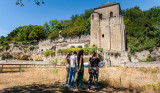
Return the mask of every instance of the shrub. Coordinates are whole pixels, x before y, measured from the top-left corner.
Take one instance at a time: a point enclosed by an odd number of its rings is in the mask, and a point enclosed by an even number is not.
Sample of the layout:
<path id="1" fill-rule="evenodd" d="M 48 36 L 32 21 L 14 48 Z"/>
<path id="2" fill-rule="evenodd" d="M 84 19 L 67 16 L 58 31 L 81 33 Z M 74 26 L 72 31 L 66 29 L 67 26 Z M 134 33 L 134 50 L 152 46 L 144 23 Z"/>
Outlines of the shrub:
<path id="1" fill-rule="evenodd" d="M 59 64 L 64 65 L 66 64 L 66 60 L 63 61 Z"/>
<path id="2" fill-rule="evenodd" d="M 144 60 L 140 60 L 139 62 L 152 62 L 151 57 L 151 55 L 147 55 L 149 56 Z"/>
<path id="3" fill-rule="evenodd" d="M 90 49 L 86 47 L 87 48 L 83 48 L 85 56 L 86 54 L 87 56 L 90 52 Z"/>
<path id="4" fill-rule="evenodd" d="M 44 52 L 44 56 L 46 56 L 46 57 L 51 55 L 51 56 L 55 55 L 55 51 L 51 50 L 47 50 Z"/>
<path id="5" fill-rule="evenodd" d="M 35 49 L 35 46 L 32 45 L 28 48 L 32 51 Z"/>
<path id="6" fill-rule="evenodd" d="M 86 43 L 84 47 L 87 48 L 90 46 L 87 44 Z"/>
<path id="7" fill-rule="evenodd" d="M 54 65 L 57 65 L 58 61 L 57 59 L 50 62 L 50 63 Z"/>

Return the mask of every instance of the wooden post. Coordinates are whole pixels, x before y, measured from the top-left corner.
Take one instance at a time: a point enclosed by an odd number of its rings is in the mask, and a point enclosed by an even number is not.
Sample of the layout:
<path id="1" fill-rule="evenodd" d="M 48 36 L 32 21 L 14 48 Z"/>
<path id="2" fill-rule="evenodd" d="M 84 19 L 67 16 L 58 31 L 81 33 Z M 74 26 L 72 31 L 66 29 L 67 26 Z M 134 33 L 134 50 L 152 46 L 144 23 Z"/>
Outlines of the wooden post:
<path id="1" fill-rule="evenodd" d="M 121 76 L 120 79 L 120 88 L 122 88 Z"/>
<path id="2" fill-rule="evenodd" d="M 1 72 L 3 73 L 3 66 L 2 64 Z"/>
<path id="3" fill-rule="evenodd" d="M 21 68 L 21 64 L 19 68 L 20 74 L 21 76 L 22 69 Z"/>

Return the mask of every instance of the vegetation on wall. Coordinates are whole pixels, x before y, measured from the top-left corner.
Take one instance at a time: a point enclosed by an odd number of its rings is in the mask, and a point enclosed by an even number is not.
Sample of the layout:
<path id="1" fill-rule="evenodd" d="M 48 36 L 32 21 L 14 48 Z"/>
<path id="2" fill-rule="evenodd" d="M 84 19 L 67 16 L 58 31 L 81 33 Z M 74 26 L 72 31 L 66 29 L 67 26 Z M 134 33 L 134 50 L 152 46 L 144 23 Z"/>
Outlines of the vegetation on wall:
<path id="1" fill-rule="evenodd" d="M 64 49 L 60 49 L 59 48 L 58 53 L 65 54 L 67 54 L 71 52 L 76 51 L 78 53 L 79 50 L 82 49 L 84 50 L 84 54 L 87 55 L 91 54 L 92 53 L 98 49 L 97 46 L 92 46 L 91 48 L 87 47 L 83 48 L 77 48 L 79 47 L 73 48 Z"/>
<path id="2" fill-rule="evenodd" d="M 45 58 L 46 57 L 50 56 L 54 56 L 55 55 L 55 51 L 51 50 L 46 50 L 44 53 Z"/>

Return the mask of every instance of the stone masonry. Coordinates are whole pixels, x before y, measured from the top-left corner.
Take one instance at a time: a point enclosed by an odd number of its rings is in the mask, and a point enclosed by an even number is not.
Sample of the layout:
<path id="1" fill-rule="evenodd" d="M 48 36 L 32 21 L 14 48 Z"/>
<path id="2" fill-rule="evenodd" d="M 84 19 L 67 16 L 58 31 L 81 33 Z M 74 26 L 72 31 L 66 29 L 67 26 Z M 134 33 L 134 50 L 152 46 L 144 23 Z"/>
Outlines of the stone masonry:
<path id="1" fill-rule="evenodd" d="M 125 27 L 123 19 L 123 15 L 122 17 L 121 12 L 120 4 L 118 3 L 108 3 L 94 9 L 94 13 L 91 14 L 91 32 L 90 41 L 91 39 L 90 46 L 91 46 L 95 45 L 99 47 L 97 48 L 102 48 L 106 50 L 116 51 L 123 52 L 121 51 L 125 51 L 126 46 L 125 45 Z"/>

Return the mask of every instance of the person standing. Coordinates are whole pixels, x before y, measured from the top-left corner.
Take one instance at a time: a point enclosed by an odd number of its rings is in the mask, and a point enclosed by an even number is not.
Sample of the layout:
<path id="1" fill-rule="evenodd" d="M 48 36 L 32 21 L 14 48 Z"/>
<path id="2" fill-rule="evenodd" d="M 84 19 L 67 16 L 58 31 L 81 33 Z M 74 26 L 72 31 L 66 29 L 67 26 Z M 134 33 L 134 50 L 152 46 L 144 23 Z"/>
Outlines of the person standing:
<path id="1" fill-rule="evenodd" d="M 101 67 L 100 60 L 101 59 L 97 58 L 97 53 L 95 52 L 93 52 L 92 56 L 89 60 L 88 68 L 89 76 L 88 87 L 90 91 L 91 85 L 91 83 L 94 76 L 95 89 L 97 90 L 98 88 L 98 80 L 99 68 Z"/>
<path id="2" fill-rule="evenodd" d="M 84 70 L 84 63 L 83 65 L 84 61 L 83 57 L 84 53 L 83 49 L 81 49 L 78 53 L 78 59 L 77 57 L 78 65 L 77 76 L 75 86 L 79 91 L 79 88 L 81 88 L 83 80 Z"/>
<path id="3" fill-rule="evenodd" d="M 66 65 L 66 73 L 67 71 L 66 78 L 66 84 L 68 84 L 68 82 L 70 71 L 70 57 L 72 53 L 69 53 L 66 58 L 66 62 L 67 60 Z"/>
<path id="4" fill-rule="evenodd" d="M 70 57 L 70 70 L 69 83 L 68 87 L 73 88 L 74 88 L 74 82 L 76 70 L 76 66 L 77 56 L 77 52 L 75 50 L 72 55 Z"/>

